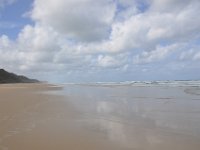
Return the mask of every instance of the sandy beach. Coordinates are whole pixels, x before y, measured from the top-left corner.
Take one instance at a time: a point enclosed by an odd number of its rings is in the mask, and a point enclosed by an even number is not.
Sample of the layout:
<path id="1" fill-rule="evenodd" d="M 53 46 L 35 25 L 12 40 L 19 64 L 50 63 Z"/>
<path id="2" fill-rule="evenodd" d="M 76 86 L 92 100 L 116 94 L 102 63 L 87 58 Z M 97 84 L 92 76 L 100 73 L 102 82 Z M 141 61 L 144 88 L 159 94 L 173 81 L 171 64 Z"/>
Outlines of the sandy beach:
<path id="1" fill-rule="evenodd" d="M 68 85 L 60 86 L 55 86 L 47 84 L 2 84 L 0 87 L 0 150 L 58 150 L 116 150 L 199 150 L 200 146 L 200 87 L 188 87 L 144 86 L 131 86 L 127 85 L 115 86 Z"/>

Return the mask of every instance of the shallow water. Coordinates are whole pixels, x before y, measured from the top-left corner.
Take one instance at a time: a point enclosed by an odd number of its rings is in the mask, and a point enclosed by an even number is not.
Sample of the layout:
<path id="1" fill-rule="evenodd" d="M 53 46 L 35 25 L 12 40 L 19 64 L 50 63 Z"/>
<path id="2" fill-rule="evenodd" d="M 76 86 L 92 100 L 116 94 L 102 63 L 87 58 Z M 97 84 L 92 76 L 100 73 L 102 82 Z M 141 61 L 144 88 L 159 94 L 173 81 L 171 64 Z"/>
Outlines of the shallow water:
<path id="1" fill-rule="evenodd" d="M 191 86 L 141 86 L 117 85 L 113 86 L 91 85 L 65 85 L 64 90 L 58 94 L 64 94 L 69 102 L 70 101 L 81 114 L 80 118 L 77 121 L 80 127 L 85 130 L 99 135 L 103 134 L 107 140 L 118 143 L 125 148 L 144 149 L 200 149 L 200 99 L 200 88 Z"/>
<path id="2" fill-rule="evenodd" d="M 0 86 L 0 150 L 42 150 L 46 149 L 51 150 L 64 150 L 68 149 L 73 150 L 103 150 L 101 149 L 117 150 L 199 150 L 200 146 L 200 87 L 196 85 L 184 86 L 164 85 L 140 84 L 141 85 L 123 84 L 78 84 L 65 85 L 61 91 L 61 86 L 55 86 L 42 84 L 34 85 L 30 84 L 26 85 L 10 85 L 11 89 L 6 85 Z"/>

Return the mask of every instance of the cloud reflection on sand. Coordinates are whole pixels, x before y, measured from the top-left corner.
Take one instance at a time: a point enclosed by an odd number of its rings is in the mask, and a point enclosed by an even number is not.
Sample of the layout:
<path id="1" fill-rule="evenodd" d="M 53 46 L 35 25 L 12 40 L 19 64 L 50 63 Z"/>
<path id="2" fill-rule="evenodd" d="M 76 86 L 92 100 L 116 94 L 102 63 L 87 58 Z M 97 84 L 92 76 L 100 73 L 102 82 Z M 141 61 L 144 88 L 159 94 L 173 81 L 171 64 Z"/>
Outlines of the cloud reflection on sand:
<path id="1" fill-rule="evenodd" d="M 167 148 L 170 148 L 170 142 L 172 147 L 178 143 L 182 143 L 183 145 L 176 148 L 184 148 L 184 142 L 193 139 L 192 141 L 200 141 L 200 96 L 189 94 L 184 90 L 188 89 L 197 92 L 198 88 L 190 86 L 173 87 L 159 86 L 116 86 L 108 87 L 110 86 L 70 85 L 66 85 L 65 88 L 64 93 L 68 98 L 68 100 L 72 102 L 82 114 L 82 116 L 79 123 L 90 131 L 95 132 L 99 134 L 103 134 L 106 138 L 128 148 L 144 149 L 150 146 L 154 147 L 162 145 Z"/>

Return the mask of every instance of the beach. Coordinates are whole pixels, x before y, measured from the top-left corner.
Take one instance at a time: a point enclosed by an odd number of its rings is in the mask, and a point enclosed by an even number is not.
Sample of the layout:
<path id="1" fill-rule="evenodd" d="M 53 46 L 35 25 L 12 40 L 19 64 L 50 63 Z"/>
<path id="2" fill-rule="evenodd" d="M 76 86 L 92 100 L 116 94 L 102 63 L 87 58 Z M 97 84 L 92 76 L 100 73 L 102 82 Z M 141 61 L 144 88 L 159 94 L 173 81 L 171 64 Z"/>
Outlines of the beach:
<path id="1" fill-rule="evenodd" d="M 200 146 L 200 90 L 199 86 L 189 85 L 163 85 L 141 84 L 137 85 L 127 84 L 72 84 L 54 85 L 38 83 L 36 84 L 4 84 L 0 85 L 0 150 L 42 150 L 46 149 L 51 150 L 64 150 L 68 149 L 73 150 L 160 150 L 199 150 Z"/>

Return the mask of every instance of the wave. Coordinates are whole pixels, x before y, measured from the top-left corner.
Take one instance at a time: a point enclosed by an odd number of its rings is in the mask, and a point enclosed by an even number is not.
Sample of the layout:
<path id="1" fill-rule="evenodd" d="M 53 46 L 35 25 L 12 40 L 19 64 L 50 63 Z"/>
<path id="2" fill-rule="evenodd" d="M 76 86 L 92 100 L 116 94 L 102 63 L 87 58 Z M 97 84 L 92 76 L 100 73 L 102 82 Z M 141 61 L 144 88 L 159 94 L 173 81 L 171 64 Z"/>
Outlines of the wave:
<path id="1" fill-rule="evenodd" d="M 100 82 L 84 83 L 67 83 L 63 85 L 79 85 L 96 86 L 172 86 L 176 87 L 176 86 L 180 87 L 178 86 L 191 86 L 200 87 L 200 80 L 180 80 L 170 81 L 166 80 L 168 81 L 132 81 L 116 82 Z"/>

